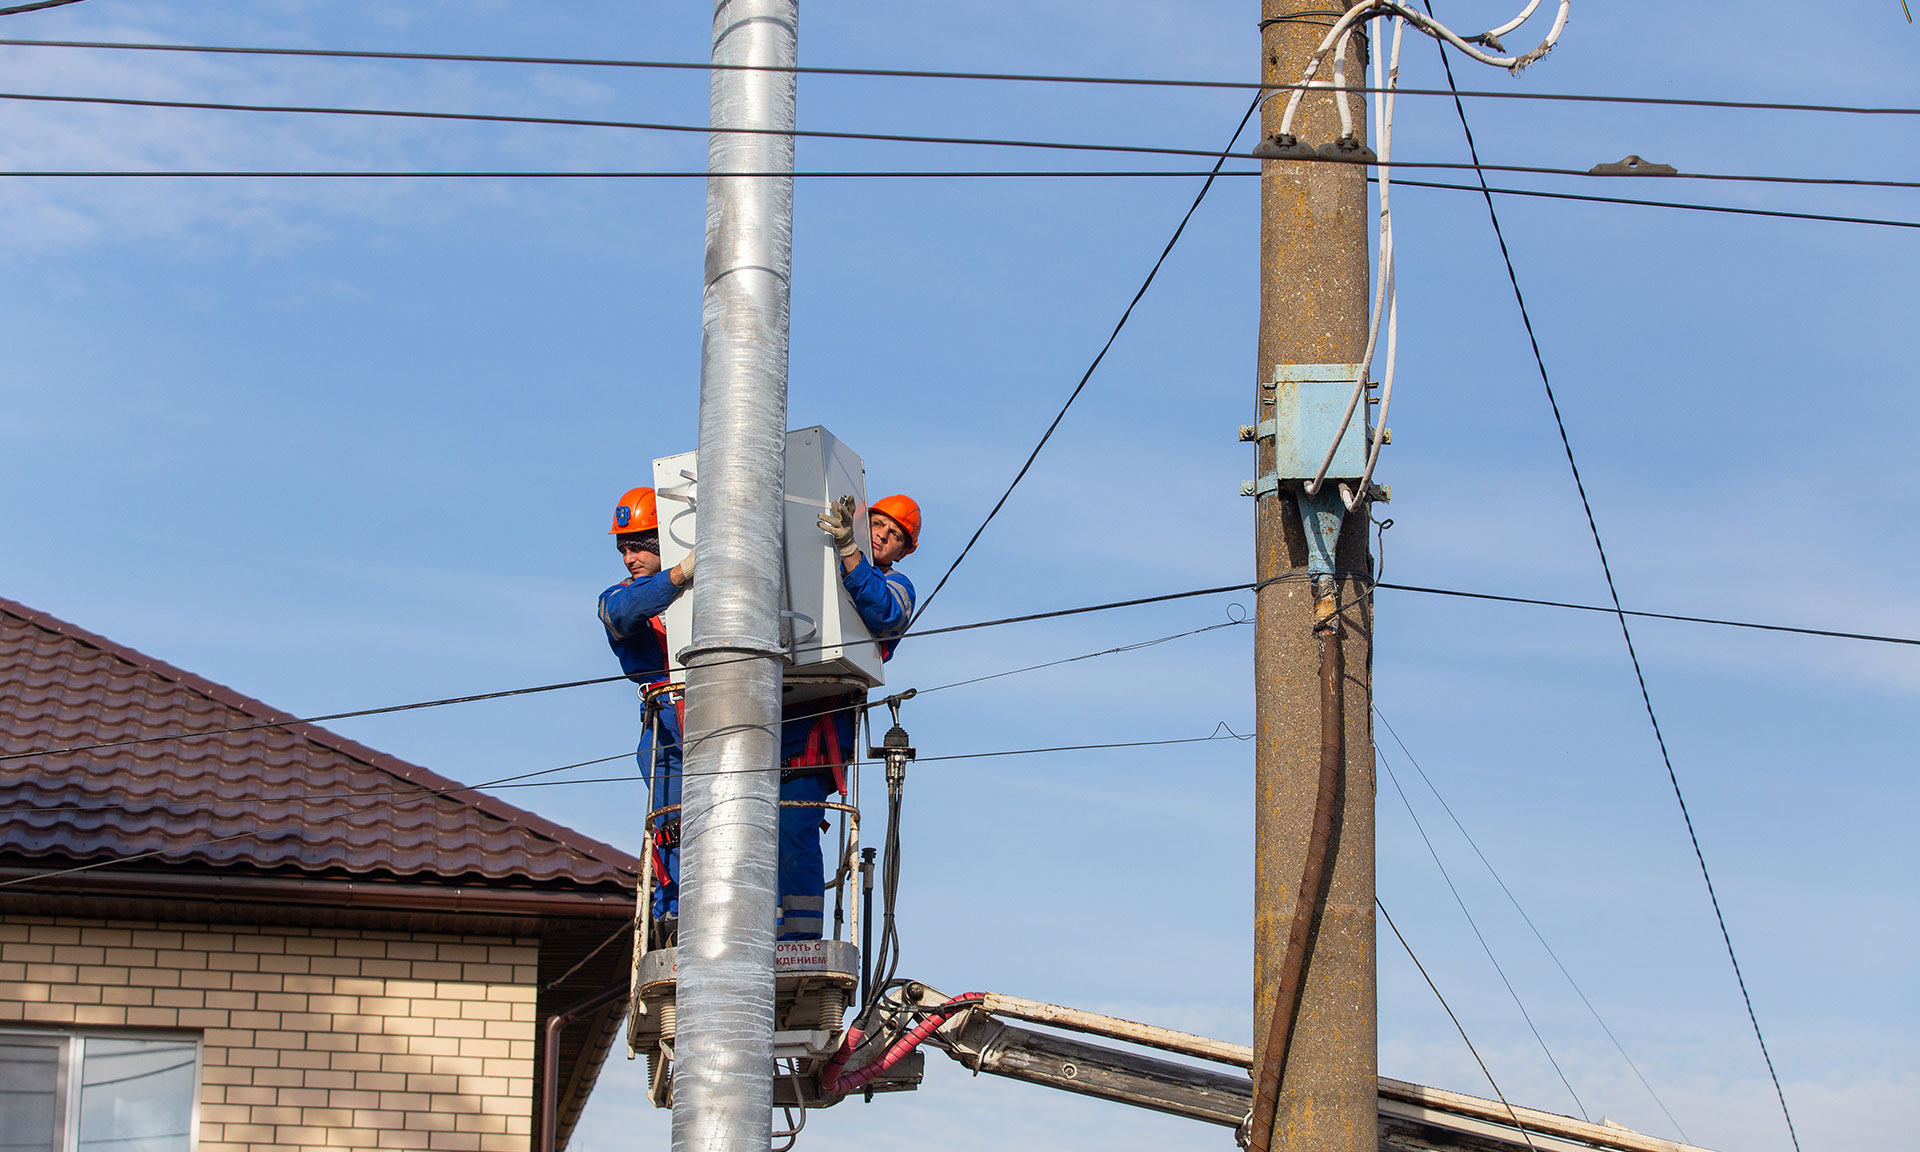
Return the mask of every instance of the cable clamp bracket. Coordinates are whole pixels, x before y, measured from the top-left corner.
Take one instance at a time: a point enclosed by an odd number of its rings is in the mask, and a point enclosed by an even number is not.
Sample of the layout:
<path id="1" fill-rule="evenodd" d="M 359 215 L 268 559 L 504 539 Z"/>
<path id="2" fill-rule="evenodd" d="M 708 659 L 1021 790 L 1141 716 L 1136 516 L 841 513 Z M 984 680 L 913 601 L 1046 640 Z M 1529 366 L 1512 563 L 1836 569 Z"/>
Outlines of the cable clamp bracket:
<path id="1" fill-rule="evenodd" d="M 1273 468 L 1241 486 L 1242 495 L 1263 498 L 1280 494 L 1286 481 L 1312 481 L 1327 456 L 1328 446 L 1338 443 L 1325 475 L 1328 483 L 1361 476 L 1365 471 L 1370 435 L 1368 407 L 1374 399 L 1367 394 L 1349 417 L 1347 413 L 1362 366 L 1357 363 L 1276 364 L 1270 378 L 1261 382 L 1261 421 L 1239 426 L 1239 440 L 1272 447 Z"/>

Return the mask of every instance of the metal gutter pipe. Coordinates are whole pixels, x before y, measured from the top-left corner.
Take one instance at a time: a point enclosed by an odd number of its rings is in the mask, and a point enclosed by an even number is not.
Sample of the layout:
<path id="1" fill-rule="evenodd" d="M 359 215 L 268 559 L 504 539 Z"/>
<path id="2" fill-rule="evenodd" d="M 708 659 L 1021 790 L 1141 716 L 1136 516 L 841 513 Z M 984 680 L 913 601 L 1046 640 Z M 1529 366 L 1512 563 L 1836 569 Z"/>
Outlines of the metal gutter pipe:
<path id="1" fill-rule="evenodd" d="M 557 1083 L 559 1062 L 558 1043 L 561 1031 L 571 1022 L 627 995 L 629 989 L 623 984 L 605 990 L 570 1008 L 549 1018 L 544 1028 L 544 1033 L 540 1152 L 556 1152 L 558 1125 L 559 1088 Z"/>
<path id="2" fill-rule="evenodd" d="M 782 650 L 780 620 L 793 153 L 791 135 L 721 132 L 710 135 L 698 459 L 697 576 L 692 588 L 692 639 L 687 651 L 686 740 L 672 1144 L 674 1152 L 765 1152 L 771 1141 L 774 1009 L 774 960 Z M 797 62 L 797 0 L 715 0 L 709 116 L 716 127 L 791 130 L 795 123 L 795 76 L 790 70 Z M 728 176 L 729 172 L 785 173 L 777 176 Z"/>

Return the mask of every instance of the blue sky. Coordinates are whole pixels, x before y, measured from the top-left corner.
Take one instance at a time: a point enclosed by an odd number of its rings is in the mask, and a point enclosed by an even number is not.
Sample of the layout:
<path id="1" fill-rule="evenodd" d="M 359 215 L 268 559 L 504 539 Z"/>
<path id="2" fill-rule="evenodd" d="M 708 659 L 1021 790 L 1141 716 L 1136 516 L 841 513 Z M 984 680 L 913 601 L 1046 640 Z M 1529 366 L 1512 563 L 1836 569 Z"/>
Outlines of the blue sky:
<path id="1" fill-rule="evenodd" d="M 0 593 L 306 715 L 611 673 L 592 598 L 622 573 L 603 533 L 613 498 L 694 441 L 703 188 L 699 181 L 0 181 L 0 384 L 7 441 Z M 1916 409 L 1909 358 L 1912 230 L 1505 198 L 1498 208 L 1627 606 L 1915 636 Z M 1616 629 L 1606 616 L 1380 593 L 1378 706 L 1695 1144 L 1760 1152 L 1790 1147 Z M 1912 723 L 1920 666 L 1910 649 L 1645 621 L 1635 625 L 1652 694 L 1805 1147 L 1895 1148 L 1920 1100 Z M 824 424 L 865 456 L 875 490 L 909 490 L 926 506 L 925 546 L 903 567 L 928 591 L 1070 391 L 1194 194 L 1197 180 L 801 181 L 797 196 L 790 424 Z M 990 989 L 1250 1039 L 1251 753 L 1226 741 L 1184 747 L 924 764 L 909 780 L 901 971 L 948 990 Z M 1241 178 L 1217 186 L 1086 394 L 925 621 L 930 627 L 1248 579 L 1251 453 L 1233 435 L 1252 407 L 1258 192 Z M 1406 188 L 1395 195 L 1402 310 L 1385 577 L 1388 581 L 1599 603 L 1606 589 L 1478 197 Z M 1456 61 L 1465 88 L 1920 106 L 1913 37 L 1897 2 L 1581 4 L 1558 51 L 1519 79 Z M 699 135 L 0 103 L 0 168 L 699 168 Z M 160 55 L 0 48 L 5 91 L 705 122 L 701 73 Z M 2 36 L 704 60 L 710 5 L 91 1 L 2 23 Z M 961 2 L 933 9 L 853 0 L 802 7 L 804 64 L 1252 79 L 1257 61 L 1254 5 Z M 925 754 L 1192 736 L 1251 725 L 1250 628 L 1231 627 L 1135 652 L 928 695 L 905 718 Z M 1632 152 L 1691 171 L 1920 178 L 1908 119 L 1475 100 L 1468 107 L 1484 160 L 1582 169 Z M 1219 147 L 1245 107 L 1242 93 L 804 77 L 799 118 L 810 128 Z M 965 1074 L 935 1057 L 923 1092 L 814 1116 L 811 1146 L 1221 1147 L 1223 1132 Z M 1378 887 L 1512 1100 L 1575 1112 L 1383 774 Z M 1384 730 L 1383 751 L 1501 964 L 1591 1116 L 1676 1134 Z M 610 686 L 342 724 L 350 736 L 474 782 L 620 752 L 635 736 L 631 694 Z M 1229 621 L 1230 595 L 906 643 L 889 683 L 927 687 Z M 1486 1083 L 1405 955 L 1381 942 L 1382 1073 L 1486 1095 Z M 1500 178 L 1498 184 L 1920 220 L 1911 191 Z M 801 168 L 1068 166 L 1084 158 L 801 140 Z M 634 849 L 638 790 L 601 782 L 505 792 L 516 803 Z M 573 1147 L 664 1146 L 667 1120 L 642 1104 L 636 1067 L 612 1061 Z M 1395 148 L 1405 160 L 1466 158 L 1450 102 L 1403 97 Z M 1442 84 L 1432 43 L 1408 38 L 1404 84 Z M 1441 16 L 1468 30 L 1504 19 L 1504 5 L 1445 3 Z"/>

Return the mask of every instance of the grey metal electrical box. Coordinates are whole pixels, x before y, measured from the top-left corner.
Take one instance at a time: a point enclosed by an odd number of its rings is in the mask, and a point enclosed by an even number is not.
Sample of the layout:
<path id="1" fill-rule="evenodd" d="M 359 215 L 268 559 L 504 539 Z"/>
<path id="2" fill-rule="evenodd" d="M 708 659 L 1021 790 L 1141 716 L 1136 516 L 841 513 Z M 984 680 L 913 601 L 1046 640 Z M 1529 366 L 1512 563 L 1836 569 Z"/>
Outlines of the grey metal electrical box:
<path id="1" fill-rule="evenodd" d="M 853 495 L 856 505 L 855 540 L 869 541 L 863 460 L 821 426 L 794 430 L 787 434 L 784 503 L 784 576 L 782 601 L 789 658 L 782 700 L 792 703 L 848 691 L 853 681 L 871 688 L 884 684 L 884 665 L 877 646 L 845 590 L 838 553 L 817 523 L 818 514 L 843 495 Z M 664 568 L 679 562 L 693 545 L 698 501 L 697 452 L 655 459 L 653 469 L 660 523 L 661 560 Z M 678 679 L 683 670 L 679 656 L 691 642 L 692 595 L 682 595 L 665 612 L 670 673 Z"/>

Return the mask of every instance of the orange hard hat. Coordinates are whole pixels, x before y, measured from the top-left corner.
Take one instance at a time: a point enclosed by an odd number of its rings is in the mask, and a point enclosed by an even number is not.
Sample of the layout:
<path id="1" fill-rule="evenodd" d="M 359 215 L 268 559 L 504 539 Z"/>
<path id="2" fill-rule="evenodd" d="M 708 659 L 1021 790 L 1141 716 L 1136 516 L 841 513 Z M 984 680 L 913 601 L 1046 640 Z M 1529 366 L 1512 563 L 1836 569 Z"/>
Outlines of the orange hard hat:
<path id="1" fill-rule="evenodd" d="M 655 490 L 650 487 L 636 487 L 623 494 L 615 510 L 610 534 L 625 534 L 657 529 L 658 521 Z"/>
<path id="2" fill-rule="evenodd" d="M 870 504 L 870 513 L 879 513 L 897 522 L 908 537 L 908 555 L 917 548 L 922 522 L 921 510 L 918 504 L 909 497 L 902 494 L 895 494 L 883 498 Z"/>

